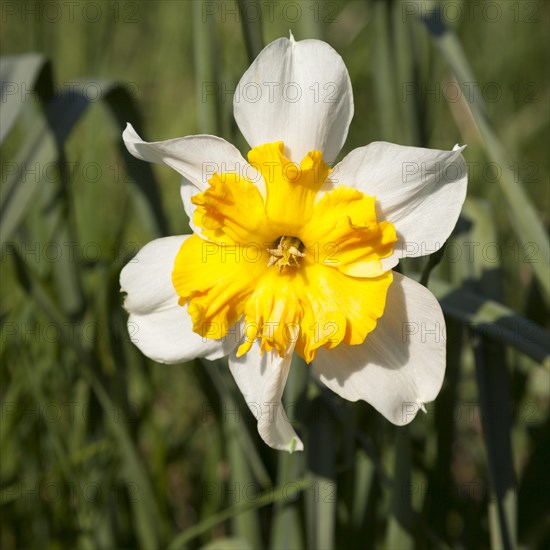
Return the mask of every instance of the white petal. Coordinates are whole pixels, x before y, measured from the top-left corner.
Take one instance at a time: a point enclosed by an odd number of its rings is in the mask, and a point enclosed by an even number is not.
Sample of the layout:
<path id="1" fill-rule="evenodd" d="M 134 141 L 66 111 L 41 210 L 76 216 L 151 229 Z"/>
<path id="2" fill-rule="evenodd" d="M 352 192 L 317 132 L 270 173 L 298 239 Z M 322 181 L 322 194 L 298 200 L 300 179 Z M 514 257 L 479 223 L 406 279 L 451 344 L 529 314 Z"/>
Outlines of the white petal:
<path id="1" fill-rule="evenodd" d="M 200 135 L 178 138 L 157 142 L 144 142 L 129 123 L 123 134 L 125 144 L 130 153 L 139 159 L 168 165 L 187 179 L 199 190 L 204 191 L 208 186 L 208 181 L 214 173 L 235 172 L 246 175 L 254 182 L 261 180 L 261 176 L 248 163 L 242 156 L 236 147 L 221 138 L 208 135 Z"/>
<path id="2" fill-rule="evenodd" d="M 239 359 L 232 355 L 229 359 L 230 370 L 250 409 L 258 421 L 258 432 L 267 445 L 278 450 L 295 451 L 303 451 L 303 444 L 296 434 L 289 421 L 283 408 L 281 399 L 288 375 L 292 356 L 292 348 L 283 359 L 275 352 L 267 352 L 260 356 L 260 346 L 255 342 L 250 350 Z"/>
<path id="3" fill-rule="evenodd" d="M 400 239 L 395 246 L 393 255 L 382 262 L 387 269 L 394 266 L 401 257 L 427 255 L 441 248 L 455 226 L 466 195 L 467 181 L 467 166 L 461 153 L 464 147 L 456 147 L 451 151 L 447 151 L 401 146 L 384 142 L 375 142 L 351 152 L 335 167 L 328 180 L 325 191 L 337 185 L 353 186 L 364 193 L 377 198 L 377 213 L 380 219 L 393 223 Z"/>
<path id="4" fill-rule="evenodd" d="M 190 361 L 198 357 L 213 360 L 226 356 L 237 346 L 240 328 L 236 328 L 221 340 L 217 340 L 203 337 L 192 331 L 192 323 L 186 308 L 179 306 L 175 301 L 175 305 L 143 314 L 131 313 L 128 320 L 128 329 L 131 341 L 148 357 L 160 363 L 173 364 Z"/>
<path id="5" fill-rule="evenodd" d="M 446 344 L 445 323 L 440 306 L 431 292 L 411 279 L 394 272 L 394 280 L 388 292 L 386 309 L 375 330 L 368 335 L 364 343 L 358 346 L 340 345 L 331 350 L 321 349 L 313 362 L 314 370 L 324 384 L 345 399 L 352 401 L 363 400 L 369 403 L 394 424 L 401 425 L 409 423 L 424 404 L 434 400 L 438 394 L 443 381 L 446 361 Z"/>
<path id="6" fill-rule="evenodd" d="M 187 236 L 175 236 L 158 239 L 147 244 L 123 269 L 120 276 L 121 291 L 128 293 L 123 306 L 129 311 L 128 329 L 131 341 L 146 355 L 156 361 L 163 363 L 180 363 L 200 356 L 213 360 L 228 354 L 238 344 L 237 329 L 234 335 L 230 334 L 222 340 L 217 340 L 204 338 L 192 331 L 192 323 L 186 308 L 178 305 L 178 298 L 172 283 L 171 276 L 176 255 Z"/>
<path id="7" fill-rule="evenodd" d="M 333 163 L 345 141 L 354 110 L 351 84 L 347 70 L 341 57 L 330 45 L 318 40 L 305 40 L 296 42 L 292 37 L 278 39 L 265 47 L 240 80 L 234 98 L 234 115 L 240 130 L 251 147 L 271 142 L 284 141 L 290 159 L 299 163 L 310 150 L 320 150 L 326 162 Z"/>
<path id="8" fill-rule="evenodd" d="M 124 306 L 130 313 L 148 313 L 153 310 L 169 306 L 177 295 L 173 286 L 171 278 L 176 256 L 183 243 L 190 236 L 184 235 L 182 236 L 174 236 L 157 239 L 143 246 L 135 257 L 127 263 L 121 272 L 120 277 L 121 291 L 126 292 Z"/>

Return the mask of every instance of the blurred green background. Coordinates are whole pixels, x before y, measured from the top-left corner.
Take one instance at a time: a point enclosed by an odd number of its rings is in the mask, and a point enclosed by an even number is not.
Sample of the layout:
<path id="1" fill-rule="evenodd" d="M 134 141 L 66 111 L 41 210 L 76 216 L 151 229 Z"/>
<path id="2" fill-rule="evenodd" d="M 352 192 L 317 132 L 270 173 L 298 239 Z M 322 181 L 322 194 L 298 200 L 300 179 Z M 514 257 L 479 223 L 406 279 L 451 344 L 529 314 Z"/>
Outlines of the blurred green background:
<path id="1" fill-rule="evenodd" d="M 548 314 L 549 108 L 549 3 L 544 1 L 439 2 L 389 1 L 231 2 L 162 0 L 112 2 L 4 1 L 1 6 L 1 284 L 1 548 L 144 548 L 541 548 L 550 546 L 550 455 Z M 232 118 L 232 91 L 260 47 L 292 30 L 297 40 L 316 37 L 327 41 L 342 55 L 351 75 L 356 111 L 342 156 L 352 149 L 377 140 L 444 149 L 465 142 L 470 179 L 467 202 L 455 233 L 441 255 L 402 263 L 402 271 L 425 282 L 440 299 L 447 318 L 448 367 L 444 387 L 437 401 L 405 428 L 395 428 L 365 403 L 347 403 L 317 386 L 302 363 L 294 364 L 285 396 L 292 420 L 304 440 L 307 452 L 290 455 L 269 450 L 257 436 L 255 423 L 223 362 L 164 367 L 145 359 L 130 341 L 118 283 L 119 270 L 145 243 L 159 236 L 189 231 L 179 196 L 179 176 L 169 169 L 135 161 L 124 153 L 120 133 L 129 120 L 148 141 L 208 132 L 228 139 L 246 153 L 246 145 Z"/>

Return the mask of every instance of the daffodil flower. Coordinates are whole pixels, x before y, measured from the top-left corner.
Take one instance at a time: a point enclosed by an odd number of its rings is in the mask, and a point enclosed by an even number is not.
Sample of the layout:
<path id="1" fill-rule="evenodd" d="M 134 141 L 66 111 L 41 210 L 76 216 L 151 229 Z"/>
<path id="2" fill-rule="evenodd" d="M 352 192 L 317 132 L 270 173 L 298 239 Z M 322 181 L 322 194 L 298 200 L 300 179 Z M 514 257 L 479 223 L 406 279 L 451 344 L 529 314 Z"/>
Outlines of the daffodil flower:
<path id="1" fill-rule="evenodd" d="M 144 354 L 161 363 L 180 363 L 200 357 L 212 360 L 229 355 L 229 368 L 258 422 L 259 434 L 270 447 L 283 450 L 304 449 L 280 403 L 294 352 L 303 358 L 321 382 L 347 400 L 366 400 L 395 425 L 405 424 L 439 393 L 445 370 L 445 322 L 437 301 L 425 287 L 392 270 L 401 257 L 426 255 L 439 249 L 453 230 L 466 194 L 467 176 L 461 147 L 443 151 L 376 142 L 354 150 L 331 169 L 345 140 L 354 110 L 351 82 L 342 58 L 326 43 L 316 40 L 295 41 L 292 36 L 271 42 L 259 55 L 240 80 L 234 96 L 234 117 L 250 148 L 247 162 L 235 147 L 217 136 L 198 135 L 147 144 L 129 124 L 122 136 L 129 151 L 139 159 L 168 165 L 184 177 L 180 193 L 194 234 L 161 238 L 147 244 L 123 270 L 120 278 L 134 341 Z"/>

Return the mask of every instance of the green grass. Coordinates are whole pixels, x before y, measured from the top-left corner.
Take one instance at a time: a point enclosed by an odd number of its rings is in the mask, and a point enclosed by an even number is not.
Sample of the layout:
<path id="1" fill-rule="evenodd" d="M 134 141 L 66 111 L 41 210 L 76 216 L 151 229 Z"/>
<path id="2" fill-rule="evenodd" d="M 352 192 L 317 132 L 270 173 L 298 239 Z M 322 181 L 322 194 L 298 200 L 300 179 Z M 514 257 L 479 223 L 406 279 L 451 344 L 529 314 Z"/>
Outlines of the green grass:
<path id="1" fill-rule="evenodd" d="M 550 543 L 550 519 L 546 493 L 550 447 L 547 258 L 550 92 L 548 45 L 550 3 L 494 1 L 490 10 L 477 3 L 443 2 L 448 32 L 435 36 L 419 18 L 432 3 L 369 1 L 259 3 L 263 18 L 240 24 L 236 2 L 160 1 L 85 2 L 71 8 L 64 2 L 3 2 L 0 27 L 3 79 L 1 165 L 1 290 L 0 547 L 5 548 L 282 548 L 541 548 Z M 468 199 L 456 231 L 427 283 L 442 303 L 448 321 L 448 368 L 442 394 L 406 429 L 395 428 L 365 403 L 347 403 L 314 385 L 302 363 L 294 363 L 285 398 L 296 403 L 295 423 L 309 450 L 289 456 L 270 450 L 260 440 L 252 417 L 223 362 L 164 367 L 143 357 L 128 337 L 118 278 L 121 268 L 145 243 L 160 235 L 187 233 L 188 225 L 179 199 L 179 176 L 167 168 L 132 161 L 121 149 L 121 127 L 130 120 L 146 139 L 157 140 L 203 132 L 220 134 L 246 152 L 246 145 L 233 120 L 231 92 L 261 44 L 287 34 L 290 28 L 297 40 L 316 37 L 326 40 L 344 57 L 354 88 L 355 116 L 342 154 L 376 139 L 440 149 L 467 142 L 465 156 L 470 168 Z M 418 279 L 428 264 L 426 259 L 403 262 L 402 271 Z M 59 100 L 62 87 L 77 86 L 76 95 Z M 241 13 L 257 13 L 254 2 L 240 2 Z M 15 58 L 32 52 L 43 59 Z"/>

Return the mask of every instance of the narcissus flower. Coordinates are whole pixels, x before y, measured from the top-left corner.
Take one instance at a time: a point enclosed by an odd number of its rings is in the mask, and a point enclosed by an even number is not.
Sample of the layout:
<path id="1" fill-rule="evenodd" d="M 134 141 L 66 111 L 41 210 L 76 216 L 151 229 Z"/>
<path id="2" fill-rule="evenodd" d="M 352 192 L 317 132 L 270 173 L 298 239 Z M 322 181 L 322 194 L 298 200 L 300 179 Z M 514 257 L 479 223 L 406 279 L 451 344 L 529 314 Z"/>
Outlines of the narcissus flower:
<path id="1" fill-rule="evenodd" d="M 267 444 L 277 449 L 300 450 L 304 448 L 282 409 L 281 398 L 294 352 L 304 358 L 320 381 L 345 399 L 367 401 L 395 425 L 407 424 L 425 403 L 436 399 L 445 371 L 445 323 L 438 302 L 426 288 L 392 270 L 401 257 L 426 255 L 439 249 L 454 228 L 465 197 L 467 176 L 461 147 L 448 151 L 406 147 L 378 141 L 354 150 L 331 169 L 345 140 L 354 110 L 351 82 L 342 58 L 327 44 L 317 40 L 295 41 L 292 36 L 269 43 L 242 77 L 234 95 L 234 116 L 250 148 L 247 162 L 233 145 L 215 136 L 200 135 L 149 143 L 143 141 L 129 124 L 123 135 L 128 150 L 139 159 L 168 165 L 185 177 L 180 192 L 194 234 L 157 239 L 145 246 L 120 274 L 134 342 L 148 357 L 163 363 L 181 363 L 199 357 L 213 360 L 228 355 L 230 370 L 257 420 L 259 433 Z"/>

